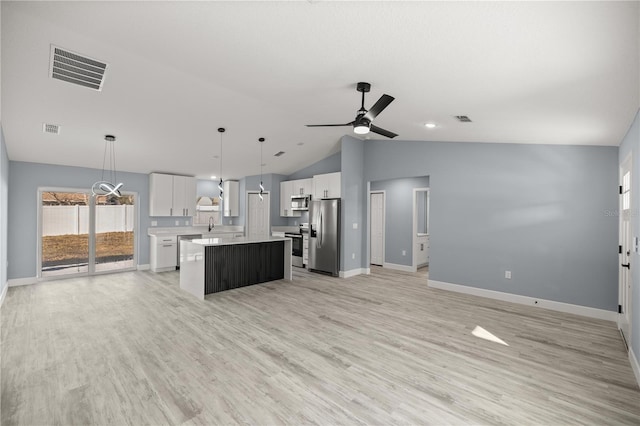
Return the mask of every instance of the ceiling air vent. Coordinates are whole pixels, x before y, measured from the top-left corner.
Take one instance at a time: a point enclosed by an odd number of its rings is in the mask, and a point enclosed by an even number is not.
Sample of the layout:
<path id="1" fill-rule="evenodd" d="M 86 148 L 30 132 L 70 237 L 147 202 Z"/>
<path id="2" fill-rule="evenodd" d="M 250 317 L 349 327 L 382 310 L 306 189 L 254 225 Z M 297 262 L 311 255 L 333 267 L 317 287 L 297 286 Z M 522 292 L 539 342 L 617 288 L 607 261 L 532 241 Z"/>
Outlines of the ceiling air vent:
<path id="1" fill-rule="evenodd" d="M 468 116 L 464 115 L 459 115 L 461 116 L 454 116 L 461 122 L 472 122 L 472 121 Z"/>
<path id="2" fill-rule="evenodd" d="M 275 154 L 274 155 L 274 156 L 279 157 L 283 155 L 284 154 L 286 153 L 284 151 L 280 151 Z"/>
<path id="3" fill-rule="evenodd" d="M 101 91 L 104 80 L 104 76 L 107 66 L 107 64 L 55 46 L 51 44 L 50 67 L 50 77 L 89 88 L 99 91 Z"/>
<path id="4" fill-rule="evenodd" d="M 59 134 L 60 132 L 60 126 L 55 124 L 51 124 L 43 123 L 43 133 Z"/>

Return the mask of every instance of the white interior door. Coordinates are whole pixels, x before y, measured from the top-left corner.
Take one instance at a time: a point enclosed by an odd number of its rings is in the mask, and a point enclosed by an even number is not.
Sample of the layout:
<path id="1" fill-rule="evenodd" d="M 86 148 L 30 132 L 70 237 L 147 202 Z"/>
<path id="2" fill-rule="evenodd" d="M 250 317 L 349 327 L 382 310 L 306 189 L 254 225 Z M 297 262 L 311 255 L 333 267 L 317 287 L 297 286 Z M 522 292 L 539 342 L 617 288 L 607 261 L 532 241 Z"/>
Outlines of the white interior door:
<path id="1" fill-rule="evenodd" d="M 370 250 L 371 256 L 370 263 L 376 265 L 383 265 L 384 261 L 384 227 L 385 223 L 384 212 L 384 192 L 376 192 L 371 194 L 370 198 L 371 226 L 370 230 L 371 238 L 370 237 L 371 245 Z"/>
<path id="2" fill-rule="evenodd" d="M 632 162 L 630 156 L 623 164 L 621 168 L 620 179 L 621 192 L 620 201 L 620 245 L 621 247 L 619 273 L 619 298 L 620 312 L 618 316 L 618 325 L 626 342 L 628 347 L 631 343 L 631 297 L 632 285 L 631 266 L 630 259 L 633 251 L 631 213 Z"/>
<path id="3" fill-rule="evenodd" d="M 260 200 L 259 193 L 247 193 L 247 236 L 250 238 L 264 238 L 270 235 L 269 225 L 270 223 L 270 193 L 263 193 L 263 200 Z"/>

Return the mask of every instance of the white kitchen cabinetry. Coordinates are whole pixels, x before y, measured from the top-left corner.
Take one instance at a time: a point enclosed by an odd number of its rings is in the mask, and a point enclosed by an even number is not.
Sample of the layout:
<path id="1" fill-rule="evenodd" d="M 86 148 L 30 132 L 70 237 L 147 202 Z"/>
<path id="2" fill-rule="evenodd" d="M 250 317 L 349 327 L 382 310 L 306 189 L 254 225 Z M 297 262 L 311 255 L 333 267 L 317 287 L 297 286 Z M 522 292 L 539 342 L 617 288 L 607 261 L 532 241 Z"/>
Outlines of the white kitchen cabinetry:
<path id="1" fill-rule="evenodd" d="M 150 205 L 149 216 L 194 216 L 196 213 L 196 179 L 193 177 L 168 175 L 169 174 L 150 173 Z"/>
<path id="2" fill-rule="evenodd" d="M 303 235 L 303 264 L 306 268 L 308 264 L 309 241 L 309 237 L 308 233 L 304 234 Z"/>
<path id="3" fill-rule="evenodd" d="M 224 217 L 234 217 L 239 216 L 239 182 L 234 180 L 228 180 L 223 182 L 223 202 L 224 206 L 223 213 Z"/>
<path id="4" fill-rule="evenodd" d="M 291 206 L 291 196 L 298 193 L 294 192 L 296 186 L 294 186 L 296 181 L 284 181 L 280 183 L 280 217 L 297 217 L 301 216 L 301 211 L 292 211 Z"/>
<path id="5" fill-rule="evenodd" d="M 429 236 L 425 234 L 418 234 L 416 241 L 416 248 L 415 246 L 416 254 L 416 262 L 418 267 L 426 265 L 429 263 Z"/>
<path id="6" fill-rule="evenodd" d="M 313 193 L 313 181 L 312 177 L 307 179 L 302 179 L 290 181 L 292 186 L 291 191 L 291 195 L 309 195 Z"/>
<path id="7" fill-rule="evenodd" d="M 151 239 L 150 254 L 150 269 L 154 272 L 162 272 L 175 270 L 177 265 L 177 237 L 174 235 L 163 236 L 159 235 L 153 235 L 149 238 Z"/>
<path id="8" fill-rule="evenodd" d="M 319 175 L 314 175 L 313 180 L 314 189 L 313 194 L 314 199 L 335 198 L 341 198 L 341 172 L 334 172 L 336 173 L 331 173 Z"/>

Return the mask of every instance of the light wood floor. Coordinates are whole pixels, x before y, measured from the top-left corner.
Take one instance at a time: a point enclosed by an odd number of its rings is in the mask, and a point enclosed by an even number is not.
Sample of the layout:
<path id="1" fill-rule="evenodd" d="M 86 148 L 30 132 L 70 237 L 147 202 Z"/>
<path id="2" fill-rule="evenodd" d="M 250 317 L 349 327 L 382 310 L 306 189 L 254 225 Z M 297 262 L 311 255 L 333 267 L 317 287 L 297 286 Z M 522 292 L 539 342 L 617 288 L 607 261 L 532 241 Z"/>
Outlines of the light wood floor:
<path id="1" fill-rule="evenodd" d="M 296 270 L 293 283 L 275 282 L 209 295 L 204 303 L 179 290 L 177 273 L 136 272 L 57 281 L 9 289 L 1 314 L 1 425 L 70 424 L 258 424 L 374 424 L 640 424 L 640 394 L 616 327 L 612 323 L 427 288 L 424 275 L 375 270 L 371 276 L 337 279 Z M 473 336 L 472 332 L 478 325 L 506 342 L 509 347 Z"/>

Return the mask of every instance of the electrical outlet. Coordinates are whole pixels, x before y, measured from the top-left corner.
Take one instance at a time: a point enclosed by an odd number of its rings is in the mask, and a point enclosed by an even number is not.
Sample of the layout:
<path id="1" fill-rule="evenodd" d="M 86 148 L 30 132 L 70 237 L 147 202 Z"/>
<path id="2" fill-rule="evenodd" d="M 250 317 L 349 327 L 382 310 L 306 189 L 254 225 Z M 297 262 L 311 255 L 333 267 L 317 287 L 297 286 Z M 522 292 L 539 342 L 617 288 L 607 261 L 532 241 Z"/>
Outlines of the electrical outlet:
<path id="1" fill-rule="evenodd" d="M 406 250 L 402 250 L 402 256 L 406 256 Z"/>
<path id="2" fill-rule="evenodd" d="M 358 228 L 358 223 L 353 223 L 352 227 L 353 227 L 354 230 L 357 230 Z"/>
<path id="3" fill-rule="evenodd" d="M 189 220 L 185 220 L 185 226 L 189 226 Z"/>
<path id="4" fill-rule="evenodd" d="M 352 253 L 352 259 L 355 259 L 355 253 Z"/>
<path id="5" fill-rule="evenodd" d="M 506 270 L 505 273 L 505 277 L 506 279 L 510 279 L 512 278 L 511 273 L 511 271 Z"/>
<path id="6" fill-rule="evenodd" d="M 179 220 L 176 220 L 175 223 L 176 226 L 179 226 L 180 222 L 179 224 Z"/>
<path id="7" fill-rule="evenodd" d="M 233 225 L 233 219 L 230 219 L 229 222 L 230 225 Z"/>
<path id="8" fill-rule="evenodd" d="M 151 221 L 151 226 L 155 226 L 153 227 L 157 226 L 157 221 L 153 220 L 155 221 Z"/>
<path id="9" fill-rule="evenodd" d="M 294 221 L 294 226 L 297 226 L 298 224 L 297 220 Z"/>

